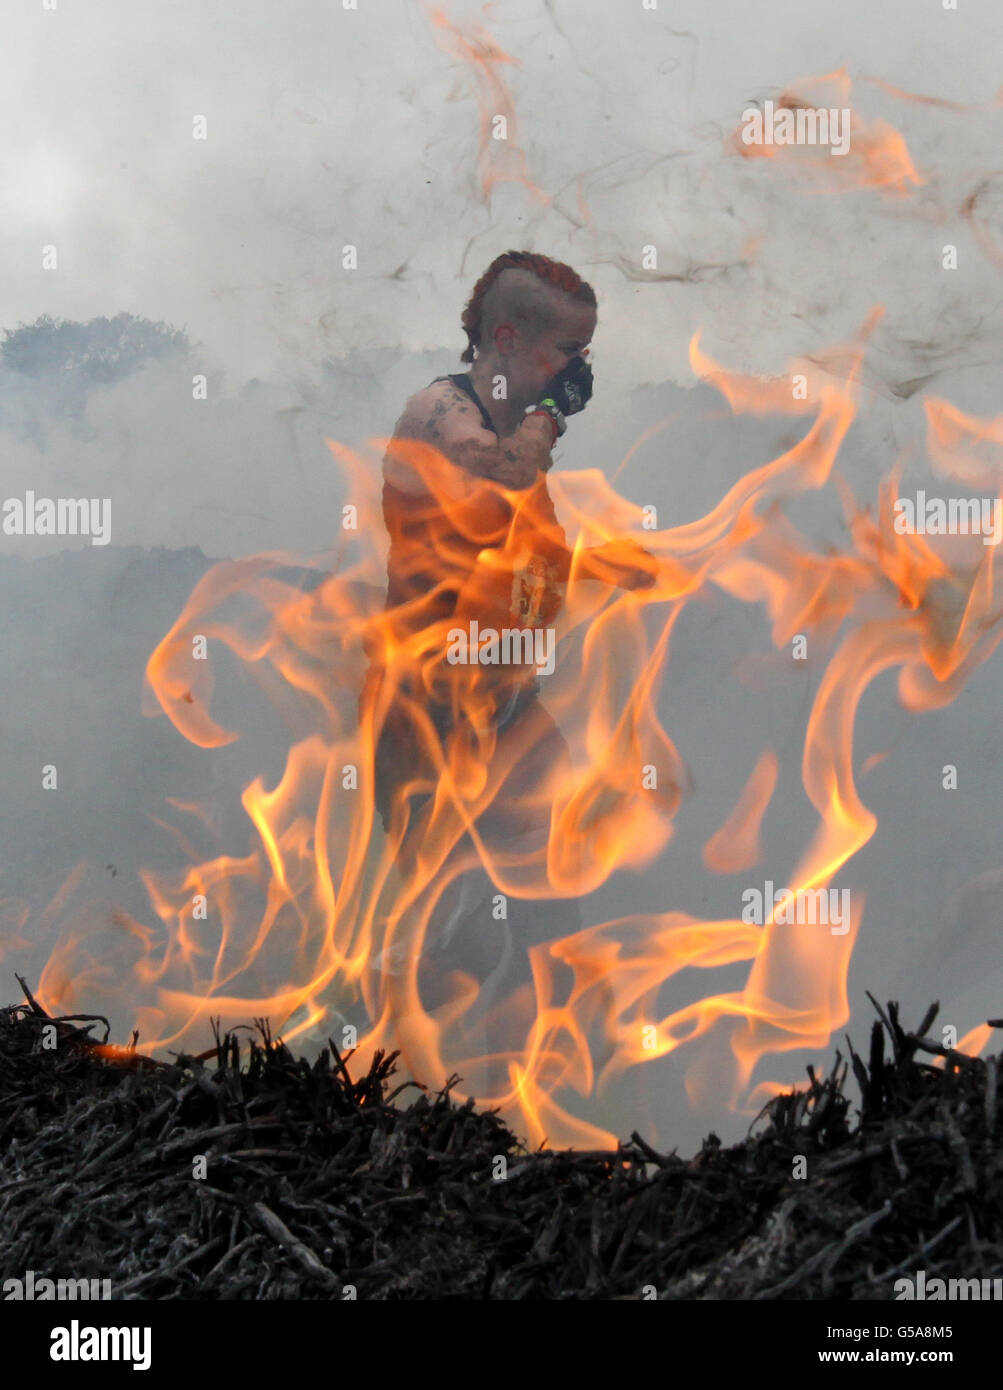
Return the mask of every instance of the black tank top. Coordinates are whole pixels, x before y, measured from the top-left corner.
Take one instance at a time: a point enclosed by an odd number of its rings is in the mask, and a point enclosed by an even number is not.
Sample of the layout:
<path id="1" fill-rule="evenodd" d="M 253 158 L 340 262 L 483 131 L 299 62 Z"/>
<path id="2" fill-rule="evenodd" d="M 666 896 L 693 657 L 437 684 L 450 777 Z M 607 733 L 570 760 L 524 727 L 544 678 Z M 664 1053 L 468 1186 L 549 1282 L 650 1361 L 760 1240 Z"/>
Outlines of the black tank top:
<path id="1" fill-rule="evenodd" d="M 434 381 L 450 380 L 472 400 L 480 412 L 483 424 L 487 430 L 497 435 L 497 431 L 487 410 L 480 399 L 474 387 L 469 373 L 457 373 L 438 377 Z"/>

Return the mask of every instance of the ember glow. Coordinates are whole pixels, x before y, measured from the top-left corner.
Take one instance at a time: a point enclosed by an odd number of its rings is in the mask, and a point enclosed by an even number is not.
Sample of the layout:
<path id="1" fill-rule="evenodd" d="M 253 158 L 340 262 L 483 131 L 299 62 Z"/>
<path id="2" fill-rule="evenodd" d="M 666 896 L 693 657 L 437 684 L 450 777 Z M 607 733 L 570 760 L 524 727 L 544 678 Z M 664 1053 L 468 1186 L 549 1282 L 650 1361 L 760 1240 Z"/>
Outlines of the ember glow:
<path id="1" fill-rule="evenodd" d="M 152 925 L 120 917 L 117 948 L 91 950 L 100 924 L 77 921 L 51 954 L 37 993 L 53 1013 L 94 1007 L 96 995 L 132 1002 L 143 1050 L 205 1049 L 211 1016 L 230 1026 L 266 1015 L 287 1040 L 340 1036 L 339 1019 L 364 1016 L 356 1057 L 365 1066 L 376 1048 L 399 1048 L 408 1073 L 433 1087 L 459 1072 L 454 1096 L 496 1106 L 533 1143 L 612 1148 L 616 1136 L 589 1118 L 590 1100 L 616 1077 L 723 1028 L 730 1046 L 730 1074 L 714 1077 L 734 1105 L 754 1106 L 781 1083 L 748 1084 L 763 1055 L 824 1046 L 849 1017 L 846 971 L 867 907 L 859 892 L 841 929 L 782 921 L 702 920 L 659 901 L 649 910 L 525 947 L 489 998 L 462 959 L 451 962 L 446 999 L 427 1004 L 421 963 L 440 949 L 444 896 L 474 862 L 484 867 L 498 896 L 532 899 L 543 925 L 550 905 L 656 861 L 686 811 L 690 774 L 658 713 L 660 689 L 672 680 L 672 634 L 683 611 L 710 587 L 763 610 L 780 660 L 799 638 L 832 650 L 802 733 L 801 778 L 817 818 L 799 858 L 770 872 L 795 894 L 826 891 L 880 827 L 854 785 L 854 720 L 863 694 L 882 671 L 897 668 L 901 704 L 922 712 L 951 702 L 1003 635 L 995 586 L 998 551 L 977 537 L 954 537 L 949 559 L 935 538 L 895 531 L 896 469 L 880 486 L 874 511 L 858 503 L 834 469 L 860 402 L 860 375 L 876 313 L 853 339 L 771 381 L 730 372 L 691 341 L 693 373 L 720 390 L 733 411 L 802 416 L 803 437 L 779 456 L 750 467 L 703 518 L 671 529 L 646 529 L 643 509 L 619 495 L 598 470 L 561 473 L 546 480 L 574 553 L 542 697 L 572 751 L 567 768 L 541 766 L 533 793 L 550 833 L 537 845 L 491 839 L 480 827 L 520 815 L 503 782 L 510 761 L 534 756 L 531 725 L 498 757 L 497 715 L 511 694 L 513 665 L 447 659 L 450 628 L 502 629 L 512 592 L 556 525 L 542 486 L 516 494 L 484 481 L 462 493 L 452 464 L 430 445 L 375 439 L 370 453 L 328 444 L 349 485 L 341 560 L 310 595 L 281 577 L 296 557 L 275 553 L 215 565 L 148 662 L 148 713 L 165 713 L 182 737 L 207 750 L 239 736 L 213 718 L 213 656 L 223 645 L 264 684 L 293 734 L 283 776 L 272 790 L 255 778 L 242 795 L 254 831 L 246 854 L 199 860 L 189 839 L 174 832 L 191 865 L 178 876 L 143 874 L 156 917 Z M 379 458 L 400 450 L 435 497 L 444 532 L 465 544 L 438 548 L 439 586 L 458 592 L 454 617 L 433 624 L 413 606 L 386 610 Z M 734 811 L 704 847 L 705 869 L 716 874 L 750 870 L 760 861 L 759 832 L 774 793 L 782 754 L 763 747 L 751 772 L 737 773 Z M 942 472 L 1000 490 L 999 423 L 967 417 L 942 400 L 928 400 L 929 454 Z M 385 834 L 374 806 L 373 753 L 391 709 L 405 703 L 418 736 Z M 787 499 L 837 486 L 850 538 L 844 550 L 815 550 L 783 510 Z M 661 987 L 681 971 L 748 963 L 744 987 L 660 1012 Z M 616 590 L 583 576 L 585 547 L 598 547 L 610 569 L 639 561 L 639 544 L 653 557 L 654 587 Z M 431 698 L 463 715 L 445 737 L 425 711 Z M 426 793 L 419 836 L 406 836 L 409 792 Z M 691 1067 L 691 1096 L 708 1084 L 706 1068 Z M 982 1046 L 988 1030 L 976 1030 L 964 1044 Z M 200 806 L 177 806 L 199 821 Z"/>

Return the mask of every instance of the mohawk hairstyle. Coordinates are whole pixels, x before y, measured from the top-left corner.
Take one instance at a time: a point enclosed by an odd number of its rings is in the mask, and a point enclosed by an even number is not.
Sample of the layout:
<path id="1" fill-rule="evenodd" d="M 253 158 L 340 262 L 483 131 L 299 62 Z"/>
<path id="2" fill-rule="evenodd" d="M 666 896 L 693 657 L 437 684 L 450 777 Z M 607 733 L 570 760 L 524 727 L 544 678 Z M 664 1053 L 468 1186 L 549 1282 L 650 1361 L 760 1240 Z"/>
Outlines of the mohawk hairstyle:
<path id="1" fill-rule="evenodd" d="M 571 267 L 541 254 L 516 251 L 509 251 L 498 256 L 479 279 L 463 312 L 461 322 L 468 339 L 468 345 L 460 360 L 466 363 L 474 362 L 474 349 L 480 347 L 486 297 L 495 285 L 500 275 L 507 270 L 529 271 L 546 285 L 592 307 L 597 303 L 594 291 Z"/>

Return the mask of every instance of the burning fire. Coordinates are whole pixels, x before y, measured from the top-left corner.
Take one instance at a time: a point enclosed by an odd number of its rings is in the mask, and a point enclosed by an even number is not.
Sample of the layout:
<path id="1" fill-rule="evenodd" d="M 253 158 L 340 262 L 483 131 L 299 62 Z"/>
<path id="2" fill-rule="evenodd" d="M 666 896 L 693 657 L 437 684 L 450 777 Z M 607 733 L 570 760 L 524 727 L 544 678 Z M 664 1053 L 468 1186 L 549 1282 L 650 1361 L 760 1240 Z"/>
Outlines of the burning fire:
<path id="1" fill-rule="evenodd" d="M 840 484 L 850 540 L 845 551 L 816 552 L 783 512 L 785 498 L 828 487 L 842 442 L 856 415 L 861 363 L 876 314 L 853 342 L 790 369 L 806 377 L 804 399 L 792 399 L 789 375 L 770 382 L 727 371 L 691 342 L 693 372 L 719 389 L 733 410 L 807 415 L 801 442 L 742 476 L 706 516 L 675 528 L 644 531 L 642 509 L 621 497 L 598 471 L 569 472 L 546 480 L 575 545 L 544 700 L 571 749 L 567 765 L 543 768 L 526 804 L 512 802 L 504 780 L 512 759 L 532 758 L 538 731 L 531 725 L 502 742 L 497 719 L 512 691 L 513 667 L 446 660 L 448 630 L 476 619 L 481 629 L 502 627 L 514 580 L 555 533 L 545 486 L 514 494 L 483 480 L 463 496 L 451 463 L 427 444 L 376 441 L 407 458 L 434 494 L 443 529 L 435 580 L 458 597 L 454 617 L 432 621 L 420 605 L 385 609 L 377 471 L 370 456 L 328 441 L 349 482 L 345 559 L 308 595 L 280 578 L 291 557 L 275 553 L 214 566 L 148 662 L 149 712 L 164 712 L 184 737 L 208 750 L 238 737 L 212 718 L 213 660 L 199 658 L 220 642 L 262 677 L 295 733 L 281 781 L 271 791 L 257 778 L 242 793 L 255 832 L 247 854 L 199 860 L 186 836 L 177 836 L 192 865 L 178 876 L 142 874 L 158 921 L 150 926 L 121 916 L 118 953 L 88 956 L 88 936 L 105 922 L 78 923 L 51 954 L 38 995 L 52 1011 L 91 1007 L 102 988 L 137 1000 L 134 1022 L 146 1051 L 204 1039 L 211 1015 L 231 1025 L 267 1014 L 288 1040 L 336 1030 L 339 1009 L 363 1009 L 368 1022 L 356 1041 L 363 1065 L 377 1048 L 400 1048 L 410 1074 L 433 1084 L 459 1071 L 465 1094 L 499 1107 L 533 1142 L 610 1148 L 616 1137 L 575 1114 L 573 1098 L 723 1026 L 734 1059 L 726 1088 L 737 1103 L 763 1054 L 824 1046 L 849 1016 L 846 973 L 865 904 L 857 894 L 845 934 L 767 920 L 703 920 L 667 909 L 605 922 L 529 948 L 506 998 L 482 999 L 479 978 L 456 968 L 444 1003 L 426 1006 L 421 963 L 436 948 L 444 893 L 470 863 L 483 865 L 497 894 L 536 901 L 541 924 L 555 901 L 593 891 L 621 870 L 653 863 L 670 839 L 688 788 L 687 771 L 656 710 L 677 620 L 708 586 L 766 610 L 778 653 L 800 634 L 831 652 L 803 733 L 802 778 L 818 819 L 809 843 L 785 879 L 795 893 L 825 889 L 878 828 L 857 790 L 853 771 L 855 711 L 879 673 L 896 666 L 903 705 L 928 711 L 951 701 L 1003 636 L 994 589 L 995 550 L 974 540 L 963 561 L 950 564 L 927 537 L 897 533 L 891 512 L 898 479 L 883 484 L 873 516 Z M 940 469 L 1000 489 L 1000 421 L 982 422 L 929 400 L 929 452 Z M 778 779 L 778 754 L 765 748 L 704 857 L 712 873 L 734 873 L 759 861 L 759 829 Z M 415 736 L 384 836 L 374 804 L 374 753 L 387 721 L 404 708 Z M 749 962 L 744 987 L 659 1013 L 660 988 L 680 971 Z M 609 566 L 636 561 L 640 533 L 658 574 L 653 588 L 613 590 L 584 576 L 584 547 L 602 545 Z M 480 830 L 490 817 L 527 812 L 549 828 L 540 844 L 511 848 Z M 428 710 L 449 707 L 453 729 L 443 732 Z M 416 835 L 407 797 L 426 796 Z M 486 1057 L 478 1040 L 505 1037 L 502 1052 Z M 239 599 L 246 615 L 225 620 L 219 610 Z"/>

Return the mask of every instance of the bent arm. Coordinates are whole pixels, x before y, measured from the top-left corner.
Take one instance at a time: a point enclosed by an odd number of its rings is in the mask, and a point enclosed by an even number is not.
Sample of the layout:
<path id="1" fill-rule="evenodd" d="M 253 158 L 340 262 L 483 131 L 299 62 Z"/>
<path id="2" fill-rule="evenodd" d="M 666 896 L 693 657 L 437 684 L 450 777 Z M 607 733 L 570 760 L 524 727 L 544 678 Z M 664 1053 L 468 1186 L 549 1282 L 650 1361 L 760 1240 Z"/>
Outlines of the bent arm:
<path id="1" fill-rule="evenodd" d="M 551 421 L 544 415 L 527 415 L 515 433 L 502 440 L 483 427 L 480 415 L 464 392 L 451 383 L 427 388 L 410 398 L 394 430 L 395 439 L 411 439 L 431 445 L 455 465 L 457 470 L 435 481 L 435 491 L 445 496 L 466 497 L 475 489 L 474 478 L 492 481 L 509 490 L 525 490 L 542 480 L 552 464 L 553 431 Z M 581 577 L 631 589 L 653 586 L 658 562 L 633 541 L 625 539 L 581 552 L 578 569 Z M 391 485 L 406 494 L 430 496 L 432 490 L 416 468 L 403 456 L 387 454 L 384 460 L 384 476 Z M 551 553 L 566 577 L 572 552 L 561 544 L 563 532 L 554 531 L 550 538 Z"/>
<path id="2" fill-rule="evenodd" d="M 551 466 L 552 425 L 544 415 L 532 415 L 525 418 L 515 433 L 503 439 L 484 428 L 479 415 L 467 397 L 451 384 L 447 391 L 427 389 L 409 400 L 394 432 L 396 438 L 417 440 L 434 446 L 461 470 L 472 477 L 490 480 L 511 491 L 527 488 Z M 384 475 L 390 483 L 401 490 L 415 494 L 428 492 L 428 488 L 415 469 L 399 458 L 388 457 L 384 462 Z M 462 479 L 455 479 L 451 491 L 462 484 Z"/>

